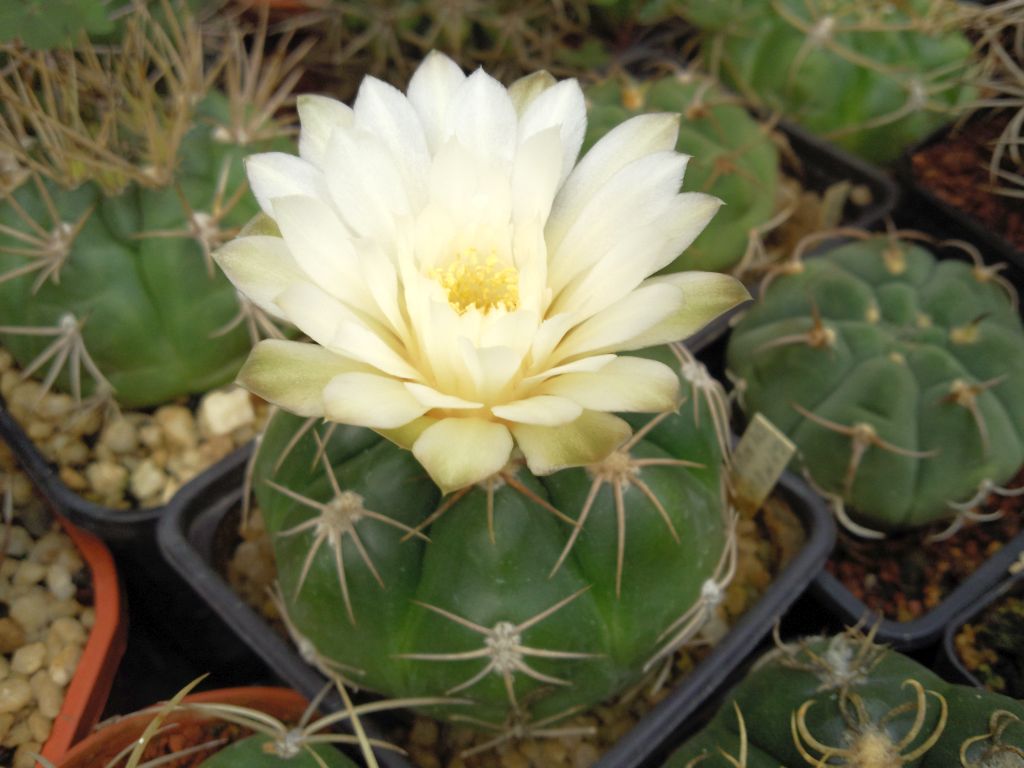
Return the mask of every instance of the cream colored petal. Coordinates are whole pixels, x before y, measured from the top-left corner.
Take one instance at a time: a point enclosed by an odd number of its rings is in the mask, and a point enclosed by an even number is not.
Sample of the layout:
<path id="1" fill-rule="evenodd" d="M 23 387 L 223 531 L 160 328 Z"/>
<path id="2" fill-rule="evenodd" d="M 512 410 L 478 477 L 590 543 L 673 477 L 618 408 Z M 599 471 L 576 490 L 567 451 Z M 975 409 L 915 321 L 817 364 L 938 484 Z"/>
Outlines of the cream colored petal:
<path id="1" fill-rule="evenodd" d="M 512 436 L 504 425 L 491 421 L 473 418 L 446 418 L 426 428 L 415 442 L 412 451 L 434 481 L 446 494 L 483 480 L 500 471 L 508 462 L 513 445 Z"/>
<path id="2" fill-rule="evenodd" d="M 577 274 L 561 292 L 552 308 L 554 312 L 575 311 L 584 316 L 593 315 L 623 298 L 644 280 L 673 261 L 699 234 L 721 205 L 720 199 L 701 193 L 684 193 L 677 196 L 658 219 L 646 226 L 621 232 L 617 238 L 612 236 L 613 245 L 590 270 Z"/>
<path id="3" fill-rule="evenodd" d="M 484 158 L 500 158 L 510 163 L 514 153 L 517 130 L 517 115 L 506 90 L 500 83 L 481 69 L 477 69 L 459 87 L 452 99 L 445 122 L 447 130 L 471 151 Z"/>
<path id="4" fill-rule="evenodd" d="M 422 377 L 418 371 L 383 339 L 356 319 L 341 320 L 330 343 L 325 345 L 353 359 L 361 361 L 390 375 L 398 378 L 419 381 Z"/>
<path id="5" fill-rule="evenodd" d="M 253 349 L 238 375 L 237 381 L 248 390 L 268 401 L 300 416 L 322 416 L 324 412 L 324 389 L 331 380 L 340 374 L 361 370 L 363 366 L 341 357 L 317 345 L 284 340 L 261 340 Z"/>
<path id="6" fill-rule="evenodd" d="M 301 126 L 299 138 L 299 156 L 316 167 L 321 167 L 331 133 L 337 127 L 350 127 L 353 119 L 352 109 L 338 100 L 323 96 L 310 94 L 301 94 L 295 99 Z"/>
<path id="7" fill-rule="evenodd" d="M 626 166 L 594 193 L 560 243 L 553 242 L 548 231 L 549 263 L 549 284 L 556 294 L 574 278 L 591 269 L 611 247 L 622 239 L 626 233 L 654 222 L 672 202 L 678 192 L 688 157 L 674 152 L 664 152 L 648 155 Z"/>
<path id="8" fill-rule="evenodd" d="M 524 455 L 531 471 L 538 475 L 546 475 L 566 468 L 586 465 L 603 459 L 629 438 L 632 430 L 623 419 L 610 414 L 593 411 L 584 411 L 581 416 L 572 423 L 555 427 L 515 424 L 510 426 L 518 446 Z"/>
<path id="9" fill-rule="evenodd" d="M 354 130 L 339 129 L 332 133 L 324 166 L 326 184 L 335 207 L 350 230 L 359 235 L 388 243 L 394 236 L 396 216 L 408 215 L 410 210 L 404 181 L 394 159 L 382 143 L 373 137 Z"/>
<path id="10" fill-rule="evenodd" d="M 674 149 L 678 138 L 680 116 L 676 114 L 657 113 L 636 116 L 615 127 L 592 147 L 570 173 L 556 199 L 548 225 L 549 244 L 557 245 L 594 194 L 626 166 L 647 155 Z"/>
<path id="11" fill-rule="evenodd" d="M 498 418 L 512 422 L 545 426 L 555 426 L 569 423 L 578 418 L 582 412 L 582 407 L 574 401 L 562 397 L 546 395 L 539 395 L 492 407 L 491 412 Z"/>
<path id="12" fill-rule="evenodd" d="M 510 347 L 488 347 L 478 348 L 467 339 L 461 338 L 456 346 L 459 353 L 461 368 L 466 370 L 470 386 L 470 390 L 476 398 L 483 402 L 492 402 L 502 399 L 511 389 L 522 362 L 522 353 Z"/>
<path id="13" fill-rule="evenodd" d="M 350 235 L 338 218 L 332 207 L 319 200 L 303 196 L 288 196 L 274 199 L 275 217 L 290 252 L 299 266 L 312 282 L 336 298 L 351 306 L 368 311 L 372 306 L 360 275 L 359 262 Z"/>
<path id="14" fill-rule="evenodd" d="M 436 152 L 442 141 L 442 136 L 446 135 L 446 119 L 452 98 L 466 77 L 459 66 L 445 55 L 433 50 L 425 58 L 413 74 L 408 87 L 408 99 L 418 113 L 431 154 Z"/>
<path id="15" fill-rule="evenodd" d="M 555 360 L 573 358 L 579 355 L 632 350 L 683 339 L 694 333 L 720 314 L 750 298 L 742 283 L 728 275 L 706 272 L 684 272 L 650 279 L 626 297 L 573 329 L 552 355 Z"/>
<path id="16" fill-rule="evenodd" d="M 667 366 L 657 361 L 636 357 L 622 356 L 597 371 L 569 373 L 552 378 L 538 387 L 538 393 L 555 395 L 573 400 L 588 410 L 611 412 L 660 412 L 674 409 L 677 405 L 679 386 L 678 376 Z"/>
<path id="17" fill-rule="evenodd" d="M 395 160 L 403 179 L 410 204 L 414 209 L 422 205 L 430 159 L 427 142 L 419 116 L 413 106 L 402 92 L 381 80 L 367 76 L 362 81 L 353 106 L 355 126 L 373 136 L 384 145 Z"/>
<path id="18" fill-rule="evenodd" d="M 545 368 L 539 372 L 523 379 L 520 383 L 522 387 L 527 388 L 532 387 L 548 379 L 568 373 L 582 373 L 598 371 L 618 357 L 613 354 L 603 354 L 584 357 L 574 361 L 549 368 Z"/>
<path id="19" fill-rule="evenodd" d="M 330 420 L 352 425 L 380 429 L 388 429 L 400 427 L 424 415 L 428 408 L 415 399 L 401 382 L 393 378 L 370 373 L 357 372 L 338 375 L 329 381 L 323 391 L 324 415 Z"/>
<path id="20" fill-rule="evenodd" d="M 264 213 L 273 217 L 272 198 L 298 194 L 327 200 L 326 187 L 322 173 L 319 169 L 300 157 L 279 152 L 273 152 L 249 156 L 244 162 L 250 187 Z"/>
<path id="21" fill-rule="evenodd" d="M 483 403 L 470 401 L 440 392 L 433 388 L 425 385 L 412 382 L 405 382 L 404 386 L 416 400 L 428 409 L 448 409 L 465 410 L 483 408 Z"/>
<path id="22" fill-rule="evenodd" d="M 509 94 L 517 113 L 521 117 L 529 106 L 538 96 L 558 82 L 547 70 L 539 70 L 522 77 L 512 83 L 508 90 Z"/>
<path id="23" fill-rule="evenodd" d="M 562 148 L 562 162 L 558 180 L 559 185 L 565 180 L 575 163 L 583 140 L 586 127 L 586 108 L 582 90 L 575 79 L 567 79 L 545 89 L 534 98 L 522 115 L 519 126 L 518 139 L 521 145 L 534 135 L 553 127 L 558 127 Z"/>
<path id="24" fill-rule="evenodd" d="M 391 429 L 380 429 L 374 430 L 393 443 L 406 450 L 411 450 L 416 441 L 427 428 L 440 420 L 429 416 L 423 416 L 397 428 Z"/>
<path id="25" fill-rule="evenodd" d="M 560 181 L 559 170 L 563 160 L 563 148 L 557 126 L 538 132 L 525 141 L 517 151 L 512 172 L 512 218 L 517 227 L 523 222 L 546 221 Z"/>
<path id="26" fill-rule="evenodd" d="M 283 239 L 264 235 L 255 235 L 247 237 L 240 237 L 225 244 L 213 253 L 214 259 L 237 289 L 260 308 L 277 318 L 286 317 L 275 301 L 279 294 L 292 284 L 309 280 L 293 259 Z"/>
<path id="27" fill-rule="evenodd" d="M 287 319 L 318 344 L 330 348 L 339 324 L 343 319 L 352 317 L 352 311 L 322 289 L 306 281 L 294 283 L 288 286 L 275 298 L 275 302 Z"/>

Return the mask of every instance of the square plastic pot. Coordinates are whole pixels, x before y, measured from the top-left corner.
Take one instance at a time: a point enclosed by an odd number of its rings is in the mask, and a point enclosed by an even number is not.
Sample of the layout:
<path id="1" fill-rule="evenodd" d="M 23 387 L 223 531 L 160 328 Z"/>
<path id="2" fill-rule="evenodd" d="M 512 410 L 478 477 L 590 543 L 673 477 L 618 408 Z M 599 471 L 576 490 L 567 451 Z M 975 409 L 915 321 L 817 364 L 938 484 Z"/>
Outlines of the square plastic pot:
<path id="1" fill-rule="evenodd" d="M 226 474 L 206 487 L 195 485 L 183 492 L 167 509 L 158 527 L 159 546 L 170 564 L 234 631 L 284 682 L 311 697 L 326 684 L 320 673 L 304 662 L 295 649 L 233 591 L 220 573 L 236 543 L 244 462 L 241 458 L 232 466 L 223 468 Z M 760 641 L 811 580 L 820 571 L 834 543 L 835 529 L 832 517 L 820 499 L 799 480 L 787 475 L 776 489 L 800 518 L 807 537 L 804 547 L 775 579 L 761 599 L 744 614 L 707 658 L 597 763 L 594 768 L 630 768 L 648 764 L 672 731 L 701 708 Z M 390 768 L 412 768 L 404 758 L 382 750 L 378 759 Z M 328 705 L 339 706 L 338 700 L 328 700 Z"/>

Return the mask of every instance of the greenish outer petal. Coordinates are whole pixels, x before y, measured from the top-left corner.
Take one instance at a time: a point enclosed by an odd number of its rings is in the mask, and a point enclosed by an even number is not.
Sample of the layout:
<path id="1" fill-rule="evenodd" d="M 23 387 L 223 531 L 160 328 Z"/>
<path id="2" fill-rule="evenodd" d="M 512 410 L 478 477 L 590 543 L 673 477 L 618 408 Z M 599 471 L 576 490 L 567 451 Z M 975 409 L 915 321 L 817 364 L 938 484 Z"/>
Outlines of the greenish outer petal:
<path id="1" fill-rule="evenodd" d="M 795 440 L 807 468 L 821 488 L 841 494 L 850 456 L 851 439 L 821 426 L 797 412 L 794 402 L 822 418 L 841 424 L 869 423 L 888 443 L 910 451 L 936 451 L 934 456 L 918 458 L 870 447 L 863 456 L 847 501 L 848 510 L 871 528 L 892 529 L 923 524 L 955 514 L 946 503 L 970 499 L 984 479 L 1001 485 L 1024 463 L 1024 333 L 1018 316 L 1005 292 L 996 283 L 977 281 L 967 263 L 952 260 L 937 262 L 926 250 L 901 243 L 906 269 L 893 275 L 885 265 L 886 238 L 849 244 L 806 262 L 803 273 L 774 280 L 767 293 L 735 329 L 728 347 L 728 367 L 745 382 L 744 407 L 747 414 L 761 412 Z M 968 408 L 949 402 L 950 387 L 957 378 L 975 383 L 999 380 L 976 398 L 981 430 Z M 804 343 L 788 343 L 813 328 L 813 307 L 837 336 L 833 347 L 812 347 Z M 970 345 L 951 342 L 950 330 L 977 322 L 978 339 Z M 981 432 L 987 433 L 989 446 L 986 451 Z"/>
<path id="2" fill-rule="evenodd" d="M 148 189 L 130 186 L 117 197 L 105 197 L 93 183 L 68 191 L 44 181 L 64 222 L 74 222 L 93 209 L 60 273 L 59 284 L 49 280 L 33 292 L 37 272 L 0 283 L 0 326 L 54 327 L 67 312 L 84 321 L 83 337 L 87 350 L 115 390 L 118 401 L 129 408 L 157 404 L 185 395 L 205 391 L 232 381 L 251 345 L 244 322 L 229 332 L 215 335 L 240 312 L 234 289 L 214 265 L 209 273 L 200 245 L 189 236 L 139 237 L 142 233 L 164 230 L 188 232 L 188 218 L 174 188 Z M 253 149 L 214 141 L 209 124 L 197 124 L 182 141 L 176 182 L 194 211 L 210 211 L 222 166 L 228 166 L 227 195 L 245 181 L 241 158 Z M 0 341 L 23 367 L 37 357 L 55 337 L 0 333 Z M 43 199 L 34 184 L 24 183 L 13 195 L 22 208 L 46 229 L 53 226 Z M 6 248 L 24 248 L 24 242 L 0 233 L 0 275 L 25 265 L 26 257 L 2 251 Z M 222 228 L 241 227 L 258 211 L 255 203 L 246 195 L 221 222 Z M 24 231 L 28 228 L 11 205 L 1 205 L 0 225 Z M 215 110 L 223 97 L 213 93 L 204 109 Z M 56 385 L 65 390 L 70 384 L 66 366 Z M 86 394 L 94 384 L 83 370 Z"/>
<path id="3" fill-rule="evenodd" d="M 838 12 L 831 12 L 834 31 L 826 43 L 816 43 L 805 30 L 815 29 L 832 9 L 798 0 L 736 0 L 715 4 L 722 13 L 708 14 L 704 0 L 684 0 L 681 12 L 704 30 L 701 54 L 705 60 L 719 62 L 722 81 L 758 105 L 785 116 L 872 162 L 890 163 L 907 147 L 954 118 L 975 96 L 975 88 L 964 84 L 972 58 L 972 45 L 958 28 L 936 30 L 935 19 L 955 19 L 955 4 L 937 8 L 934 0 L 917 0 L 892 7 L 883 20 L 878 20 L 878 8 L 852 3 L 839 6 Z M 927 94 L 924 103 L 906 108 L 916 80 Z M 777 8 L 800 22 L 792 25 Z"/>
<path id="4" fill-rule="evenodd" d="M 316 753 L 320 760 L 304 749 L 292 758 L 282 758 L 267 749 L 272 743 L 270 738 L 261 733 L 235 742 L 216 753 L 199 764 L 198 768 L 357 768 L 356 764 L 332 746 L 324 744 L 309 745 L 308 749 Z"/>
<path id="5" fill-rule="evenodd" d="M 828 642 L 815 638 L 804 650 L 773 651 L 735 688 L 709 725 L 685 744 L 665 763 L 664 768 L 685 768 L 702 754 L 708 756 L 697 764 L 702 768 L 736 768 L 721 752 L 737 757 L 741 749 L 735 705 L 739 706 L 746 728 L 749 753 L 745 768 L 801 768 L 807 764 L 796 748 L 791 729 L 791 716 L 806 702 L 812 702 L 805 719 L 809 731 L 821 744 L 843 748 L 848 747 L 847 725 L 839 709 L 837 688 L 812 671 L 793 665 L 807 665 L 811 653 L 827 661 Z M 947 683 L 928 669 L 896 651 L 888 651 L 867 676 L 858 678 L 848 689 L 861 698 L 871 721 L 876 721 L 901 704 L 915 701 L 915 692 L 903 681 L 916 679 L 928 692 L 925 718 L 918 735 L 901 753 L 908 755 L 941 726 L 941 708 L 935 693 L 943 697 L 949 710 L 937 742 L 919 758 L 899 764 L 905 768 L 952 768 L 960 765 L 960 746 L 967 740 L 990 733 L 990 719 L 995 712 L 1005 711 L 1012 724 L 1003 731 L 1000 743 L 1024 750 L 1024 706 L 1021 702 L 987 691 Z M 897 742 L 910 732 L 918 710 L 915 706 L 888 721 L 888 732 Z M 992 739 L 976 741 L 967 753 L 976 768 L 998 768 L 999 762 L 981 762 L 982 753 L 993 745 Z M 845 765 L 870 765 L 848 757 Z M 808 750 L 817 758 L 821 751 Z"/>
<path id="6" fill-rule="evenodd" d="M 638 86 L 644 102 L 639 109 L 632 110 L 623 105 L 624 90 L 621 83 L 611 80 L 589 87 L 586 92 L 589 105 L 587 132 L 583 147 L 585 152 L 616 125 L 640 112 L 672 112 L 683 114 L 676 150 L 690 156 L 681 190 L 707 193 L 719 198 L 725 203 L 697 239 L 662 272 L 705 270 L 724 271 L 736 265 L 745 254 L 750 232 L 767 222 L 774 212 L 779 174 L 778 152 L 767 133 L 747 111 L 708 80 L 694 77 L 686 81 L 670 76 Z"/>
<path id="7" fill-rule="evenodd" d="M 488 495 L 480 486 L 450 498 L 451 507 L 424 530 L 430 542 L 415 538 L 402 542 L 403 531 L 367 517 L 356 524 L 360 539 L 385 585 L 381 589 L 348 535 L 343 546 L 345 574 L 356 622 L 349 622 L 333 556 L 325 543 L 312 559 L 304 585 L 297 589 L 314 532 L 281 534 L 316 514 L 273 488 L 269 479 L 319 501 L 331 498 L 328 476 L 316 460 L 316 443 L 311 433 L 300 439 L 275 473 L 281 452 L 301 423 L 296 417 L 280 413 L 271 420 L 255 463 L 255 490 L 269 530 L 273 533 L 278 571 L 291 619 L 323 656 L 365 671 L 354 675 L 360 686 L 391 696 L 443 695 L 485 668 L 486 659 L 446 661 L 403 658 L 408 654 L 448 654 L 482 649 L 483 636 L 421 605 L 428 604 L 490 629 L 504 620 L 519 625 L 571 596 L 577 597 L 521 634 L 528 647 L 597 655 L 592 658 L 562 660 L 527 656 L 523 660 L 540 673 L 568 681 L 568 685 L 547 685 L 517 673 L 513 685 L 518 701 L 528 703 L 534 718 L 549 717 L 574 706 L 591 706 L 638 680 L 643 664 L 659 649 L 659 634 L 692 605 L 722 556 L 725 535 L 720 493 L 720 453 L 709 412 L 702 408 L 698 427 L 689 406 L 661 422 L 635 448 L 634 457 L 683 458 L 700 463 L 704 468 L 644 467 L 640 475 L 663 504 L 681 538 L 677 545 L 653 505 L 636 486 L 625 489 L 626 534 L 621 596 L 615 594 L 617 528 L 613 495 L 607 484 L 600 489 L 580 537 L 560 570 L 551 574 L 573 528 L 530 497 L 541 498 L 575 520 L 580 514 L 593 482 L 586 469 L 573 469 L 538 479 L 521 467 L 515 475 L 526 496 L 502 481 L 493 486 L 493 542 L 488 530 Z M 332 424 L 325 451 L 341 488 L 360 494 L 364 507 L 407 526 L 418 526 L 439 507 L 440 494 L 412 455 L 366 430 Z M 437 707 L 433 714 L 446 718 L 459 712 L 500 724 L 510 712 L 503 679 L 493 672 L 458 694 L 475 700 L 471 707 Z M 629 415 L 635 430 L 652 417 Z"/>

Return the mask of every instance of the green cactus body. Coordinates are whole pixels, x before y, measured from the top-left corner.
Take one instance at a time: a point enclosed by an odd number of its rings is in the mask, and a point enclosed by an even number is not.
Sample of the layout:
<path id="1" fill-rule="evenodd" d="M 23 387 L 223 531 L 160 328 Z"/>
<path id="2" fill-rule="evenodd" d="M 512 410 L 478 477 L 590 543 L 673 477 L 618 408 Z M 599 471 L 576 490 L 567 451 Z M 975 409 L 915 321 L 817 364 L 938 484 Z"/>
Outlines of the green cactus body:
<path id="1" fill-rule="evenodd" d="M 938 261 L 920 246 L 881 236 L 846 244 L 802 263 L 795 273 L 777 277 L 735 330 L 728 345 L 727 364 L 739 388 L 745 413 L 763 413 L 798 444 L 800 461 L 818 486 L 851 507 L 858 522 L 884 531 L 915 526 L 954 516 L 956 504 L 1009 480 L 1024 460 L 1024 334 L 1015 305 L 991 270 L 953 259 Z"/>
<path id="2" fill-rule="evenodd" d="M 248 221 L 259 210 L 246 189 L 241 159 L 254 148 L 219 140 L 219 131 L 210 124 L 225 118 L 226 98 L 213 92 L 198 106 L 196 123 L 181 142 L 175 179 L 168 185 L 152 188 L 130 184 L 117 196 L 107 196 L 94 181 L 66 190 L 48 181 L 24 181 L 0 211 L 0 342 L 25 369 L 37 361 L 40 378 L 58 358 L 45 356 L 47 348 L 64 335 L 69 342 L 78 340 L 124 407 L 143 407 L 214 388 L 232 380 L 252 345 L 244 322 L 222 332 L 240 313 L 239 297 L 227 279 L 204 258 L 204 251 Z M 80 375 L 85 394 L 97 385 L 96 377 L 71 354 L 56 383 L 61 389 L 74 389 L 73 375 Z M 26 248 L 41 228 L 50 247 Z M 43 265 L 47 259 L 56 266 L 49 275 Z"/>
<path id="3" fill-rule="evenodd" d="M 962 84 L 971 60 L 971 44 L 958 28 L 956 3 L 925 0 L 897 3 L 842 0 L 742 0 L 708 3 L 698 0 L 684 0 L 684 14 L 703 31 L 702 56 L 706 67 L 757 105 L 777 112 L 870 161 L 885 163 L 895 159 L 901 151 L 951 119 L 974 97 L 973 88 Z"/>
<path id="4" fill-rule="evenodd" d="M 275 748 L 275 740 L 269 736 L 258 734 L 233 743 L 203 761 L 197 768 L 356 768 L 356 764 L 332 746 L 323 744 L 305 744 L 297 748 L 293 755 L 282 757 Z"/>
<path id="5" fill-rule="evenodd" d="M 843 765 L 861 768 L 1013 768 L 1024 765 L 1024 704 L 999 694 L 948 683 L 912 659 L 879 646 L 852 632 L 832 638 L 814 638 L 770 652 L 732 693 L 713 720 L 669 759 L 664 768 L 795 768 L 808 765 Z"/>
<path id="6" fill-rule="evenodd" d="M 709 79 L 693 74 L 684 73 L 641 84 L 611 80 L 591 86 L 586 91 L 588 102 L 588 123 L 583 152 L 623 120 L 643 112 L 674 112 L 682 115 L 676 150 L 691 155 L 684 178 L 683 191 L 700 191 L 717 196 L 725 203 L 697 239 L 663 271 L 672 272 L 694 269 L 724 271 L 736 266 L 746 253 L 751 232 L 767 222 L 775 211 L 779 171 L 778 152 L 764 127 Z"/>
<path id="7" fill-rule="evenodd" d="M 470 487 L 443 500 L 413 456 L 370 431 L 337 425 L 319 426 L 331 475 L 324 470 L 312 429 L 292 441 L 303 420 L 280 412 L 271 419 L 256 458 L 254 489 L 274 545 L 286 614 L 306 652 L 323 670 L 340 672 L 358 686 L 397 697 L 452 695 L 474 701 L 470 709 L 455 705 L 435 708 L 436 716 L 467 715 L 498 728 L 535 724 L 601 701 L 639 678 L 646 662 L 670 645 L 681 617 L 700 626 L 708 581 L 721 578 L 728 528 L 723 502 L 720 448 L 707 406 L 685 401 L 679 412 L 659 421 L 634 444 L 589 469 L 573 469 L 538 478 L 514 463 L 480 487 Z M 628 417 L 636 430 L 651 422 L 651 416 Z M 618 530 L 616 496 L 621 499 L 623 531 Z M 574 522 L 589 511 L 577 537 L 573 537 Z"/>

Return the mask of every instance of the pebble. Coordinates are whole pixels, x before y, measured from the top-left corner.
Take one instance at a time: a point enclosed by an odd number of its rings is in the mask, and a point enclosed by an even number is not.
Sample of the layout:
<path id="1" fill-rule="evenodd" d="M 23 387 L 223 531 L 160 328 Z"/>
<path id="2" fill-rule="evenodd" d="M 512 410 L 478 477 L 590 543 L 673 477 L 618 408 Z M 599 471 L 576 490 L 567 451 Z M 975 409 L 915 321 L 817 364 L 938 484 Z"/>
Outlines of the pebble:
<path id="1" fill-rule="evenodd" d="M 130 453 L 136 449 L 139 443 L 139 436 L 135 426 L 129 419 L 121 417 L 107 424 L 100 436 L 99 441 L 101 445 L 118 454 Z"/>
<path id="2" fill-rule="evenodd" d="M 0 713 L 13 713 L 30 703 L 33 697 L 33 689 L 27 679 L 22 676 L 8 678 L 0 683 Z"/>
<path id="3" fill-rule="evenodd" d="M 166 484 L 167 476 L 152 460 L 145 460 L 132 472 L 130 483 L 130 491 L 140 500 L 148 499 L 160 493 Z"/>
<path id="4" fill-rule="evenodd" d="M 47 568 L 45 565 L 29 560 L 24 560 L 19 564 L 14 576 L 13 583 L 18 586 L 30 586 L 38 583 L 46 576 Z"/>
<path id="5" fill-rule="evenodd" d="M 85 475 L 90 488 L 103 499 L 114 498 L 122 494 L 128 485 L 129 475 L 128 470 L 122 465 L 109 461 L 101 461 L 90 464 L 86 467 Z"/>
<path id="6" fill-rule="evenodd" d="M 191 448 L 198 444 L 198 433 L 194 419 L 190 410 L 184 406 L 171 405 L 158 408 L 154 415 L 155 422 L 161 427 L 167 444 L 182 448 Z"/>
<path id="7" fill-rule="evenodd" d="M 63 687 L 54 682 L 47 670 L 39 670 L 30 677 L 30 694 L 34 694 L 38 709 L 45 717 L 55 718 L 59 712 L 63 702 Z"/>
<path id="8" fill-rule="evenodd" d="M 48 718 L 37 712 L 32 712 L 26 719 L 27 724 L 33 740 L 40 743 L 44 742 L 48 739 L 52 726 L 52 719 Z"/>
<path id="9" fill-rule="evenodd" d="M 11 662 L 10 667 L 14 673 L 28 676 L 33 674 L 43 666 L 47 653 L 47 648 L 42 642 L 36 642 L 22 647 L 14 652 Z"/>
<path id="10" fill-rule="evenodd" d="M 226 435 L 241 427 L 252 425 L 257 418 L 249 393 L 240 387 L 228 390 L 211 392 L 203 400 L 198 413 L 200 429 L 211 435 Z"/>
<path id="11" fill-rule="evenodd" d="M 9 530 L 7 536 L 7 541 L 6 554 L 14 558 L 20 558 L 25 556 L 31 549 L 33 541 L 29 533 L 22 527 L 18 525 L 13 525 Z M 14 498 L 15 504 L 18 505 L 17 497 Z"/>
<path id="12" fill-rule="evenodd" d="M 46 585 L 51 594 L 60 601 L 69 600 L 75 596 L 77 589 L 72 580 L 71 575 L 65 567 L 58 563 L 52 563 L 46 571 Z"/>
<path id="13" fill-rule="evenodd" d="M 0 653 L 7 654 L 12 653 L 24 644 L 25 640 L 25 631 L 14 618 L 9 616 L 0 618 Z"/>
<path id="14" fill-rule="evenodd" d="M 82 653 L 82 648 L 77 645 L 68 645 L 49 663 L 48 672 L 51 680 L 60 687 L 66 686 L 70 681 L 76 669 Z"/>
<path id="15" fill-rule="evenodd" d="M 29 636 L 34 635 L 46 622 L 49 616 L 49 608 L 45 590 L 37 587 L 11 601 L 9 608 L 10 616 Z"/>
<path id="16" fill-rule="evenodd" d="M 40 752 L 42 747 L 42 743 L 37 741 L 27 741 L 18 745 L 14 757 L 12 768 L 32 768 L 36 763 L 36 757 Z"/>

